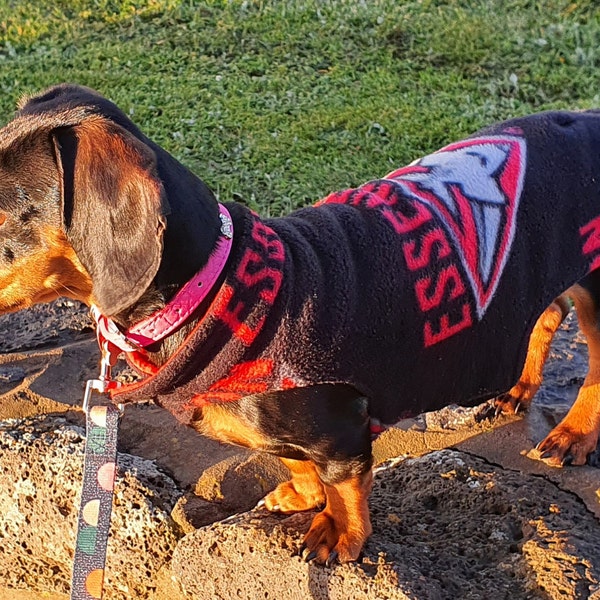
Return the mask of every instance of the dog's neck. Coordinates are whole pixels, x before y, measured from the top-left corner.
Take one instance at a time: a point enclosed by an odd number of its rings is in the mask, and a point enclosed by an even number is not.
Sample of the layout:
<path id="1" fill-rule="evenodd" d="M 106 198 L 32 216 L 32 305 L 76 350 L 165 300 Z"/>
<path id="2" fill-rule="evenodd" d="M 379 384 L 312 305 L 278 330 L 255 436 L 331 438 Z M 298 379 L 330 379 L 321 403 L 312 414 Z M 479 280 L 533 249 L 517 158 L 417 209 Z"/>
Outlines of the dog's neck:
<path id="1" fill-rule="evenodd" d="M 217 284 L 221 279 L 233 245 L 233 223 L 228 211 L 224 206 L 219 205 L 221 225 L 219 238 L 206 264 L 188 281 L 176 293 L 164 306 L 144 319 L 136 322 L 124 331 L 120 330 L 112 320 L 103 315 L 98 307 L 92 305 L 92 315 L 96 322 L 98 341 L 104 351 L 115 357 L 119 351 L 125 352 L 131 357 L 152 347 L 159 349 L 163 355 L 156 358 L 163 359 L 151 361 L 156 367 L 163 363 L 178 345 L 173 343 L 179 337 L 172 337 L 184 327 L 187 332 L 205 313 L 199 310 L 207 299 L 212 297 L 219 288 Z"/>
<path id="2" fill-rule="evenodd" d="M 233 224 L 228 211 L 223 205 L 219 205 L 221 225 L 220 234 L 207 262 L 197 273 L 180 288 L 173 298 L 169 300 L 165 307 L 141 321 L 136 323 L 127 330 L 127 336 L 129 340 L 144 348 L 162 340 L 178 329 L 189 320 L 198 308 L 216 287 L 217 282 L 223 272 L 231 250 L 233 234 Z"/>
<path id="3" fill-rule="evenodd" d="M 156 152 L 158 173 L 164 186 L 167 220 L 161 264 L 153 283 L 135 303 L 114 317 L 114 321 L 123 329 L 127 330 L 164 308 L 190 279 L 208 264 L 220 237 L 222 224 L 218 204 L 212 193 L 204 183 L 158 146 L 148 142 Z M 147 348 L 151 360 L 158 365 L 163 364 L 179 346 L 187 334 L 206 312 L 223 279 L 222 273 L 205 297 L 185 324 L 174 333 Z"/>

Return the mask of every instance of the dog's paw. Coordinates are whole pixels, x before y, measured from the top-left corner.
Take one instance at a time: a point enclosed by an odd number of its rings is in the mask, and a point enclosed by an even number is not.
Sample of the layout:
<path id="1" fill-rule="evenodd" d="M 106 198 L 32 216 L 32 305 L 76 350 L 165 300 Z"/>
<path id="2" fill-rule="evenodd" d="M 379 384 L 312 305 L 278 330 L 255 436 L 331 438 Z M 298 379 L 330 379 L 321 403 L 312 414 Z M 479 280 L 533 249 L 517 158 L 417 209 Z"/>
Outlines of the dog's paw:
<path id="1" fill-rule="evenodd" d="M 539 389 L 539 385 L 519 381 L 511 390 L 495 398 L 494 403 L 497 416 L 501 413 L 508 414 L 516 414 L 519 410 L 528 408 L 533 398 Z"/>
<path id="2" fill-rule="evenodd" d="M 495 413 L 496 417 L 502 414 L 516 414 L 520 407 L 520 403 L 518 399 L 512 396 L 507 392 L 495 398 L 494 401 Z"/>
<path id="3" fill-rule="evenodd" d="M 337 561 L 344 563 L 357 560 L 364 544 L 367 536 L 345 531 L 339 531 L 333 516 L 324 511 L 316 515 L 304 539 L 300 553 L 303 559 L 308 562 L 313 560 L 326 566 L 330 566 Z"/>
<path id="4" fill-rule="evenodd" d="M 281 484 L 264 498 L 264 506 L 270 511 L 287 513 L 303 511 L 321 507 L 325 505 L 326 501 L 325 493 L 322 487 L 313 486 L 309 489 L 302 489 L 298 490 L 293 481 L 289 481 Z"/>
<path id="5" fill-rule="evenodd" d="M 550 433 L 536 448 L 539 454 L 539 458 L 551 466 L 561 466 L 569 464 L 576 465 L 585 465 L 588 456 L 596 449 L 598 441 L 598 432 L 596 431 L 585 433 L 576 430 L 567 423 L 563 422 L 553 429 Z"/>

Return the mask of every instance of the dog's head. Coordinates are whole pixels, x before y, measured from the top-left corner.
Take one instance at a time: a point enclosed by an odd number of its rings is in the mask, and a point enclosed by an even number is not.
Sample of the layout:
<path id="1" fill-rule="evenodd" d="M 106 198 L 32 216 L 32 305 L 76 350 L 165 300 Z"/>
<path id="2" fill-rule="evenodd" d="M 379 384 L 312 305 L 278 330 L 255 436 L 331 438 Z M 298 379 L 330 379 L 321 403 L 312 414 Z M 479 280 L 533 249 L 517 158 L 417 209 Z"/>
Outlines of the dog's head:
<path id="1" fill-rule="evenodd" d="M 22 101 L 15 119 L 0 130 L 0 312 L 12 311 L 62 296 L 68 296 L 99 307 L 104 314 L 113 315 L 133 304 L 142 294 L 155 276 L 161 260 L 166 206 L 163 187 L 157 173 L 155 153 L 140 132 L 116 106 L 89 88 L 71 85 L 60 85 Z"/>

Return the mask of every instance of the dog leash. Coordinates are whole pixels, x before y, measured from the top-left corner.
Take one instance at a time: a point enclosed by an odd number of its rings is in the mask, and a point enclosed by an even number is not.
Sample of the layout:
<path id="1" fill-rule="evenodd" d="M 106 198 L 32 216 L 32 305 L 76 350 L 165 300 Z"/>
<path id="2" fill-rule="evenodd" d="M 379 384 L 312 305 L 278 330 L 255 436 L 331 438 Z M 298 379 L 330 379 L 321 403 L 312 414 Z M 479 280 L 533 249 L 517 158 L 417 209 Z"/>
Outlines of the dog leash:
<path id="1" fill-rule="evenodd" d="M 184 323 L 204 299 L 219 276 L 230 254 L 233 236 L 233 224 L 230 214 L 224 206 L 219 203 L 219 217 L 221 221 L 220 237 L 208 263 L 181 289 L 165 308 L 139 323 L 124 334 L 112 320 L 104 316 L 96 306 L 91 306 L 91 314 L 96 323 L 96 335 L 102 355 L 99 379 L 87 380 L 83 402 L 83 409 L 86 415 L 86 439 L 82 488 L 72 575 L 71 600 L 97 600 L 102 598 L 104 583 L 107 543 L 109 534 L 116 469 L 118 424 L 122 409 L 121 405 L 115 406 L 110 400 L 107 404 L 90 406 L 93 391 L 106 394 L 119 388 L 121 384 L 111 378 L 111 369 L 116 363 L 121 352 L 144 364 L 143 348 L 167 336 Z"/>
<path id="2" fill-rule="evenodd" d="M 103 394 L 119 386 L 119 383 L 111 379 L 111 354 L 108 348 L 108 343 L 104 342 L 102 346 L 101 372 L 99 378 L 87 381 L 83 403 L 83 408 L 86 415 L 86 438 L 82 489 L 78 519 L 78 526 L 72 575 L 71 600 L 97 600 L 102 598 L 105 569 L 107 542 L 109 534 L 116 469 L 118 424 L 122 408 L 111 404 L 90 406 L 93 391 Z"/>

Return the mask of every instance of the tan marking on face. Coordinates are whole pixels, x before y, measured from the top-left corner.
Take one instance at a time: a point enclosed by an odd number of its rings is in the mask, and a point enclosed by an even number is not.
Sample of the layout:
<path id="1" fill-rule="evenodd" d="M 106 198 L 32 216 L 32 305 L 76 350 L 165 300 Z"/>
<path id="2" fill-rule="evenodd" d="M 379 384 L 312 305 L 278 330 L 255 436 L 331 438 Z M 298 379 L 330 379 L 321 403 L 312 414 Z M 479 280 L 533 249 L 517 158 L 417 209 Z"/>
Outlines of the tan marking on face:
<path id="1" fill-rule="evenodd" d="M 48 302 L 62 296 L 81 301 L 89 305 L 92 301 L 92 282 L 87 272 L 81 264 L 62 231 L 52 228 L 45 228 L 42 232 L 42 247 L 23 258 L 15 260 L 11 265 L 0 269 L 0 313 L 13 312 L 43 302 Z"/>

